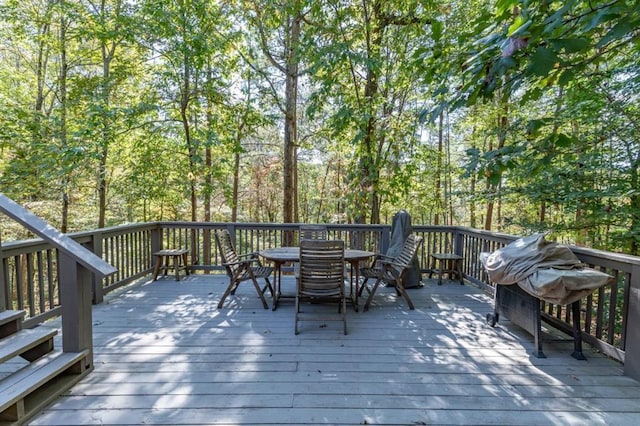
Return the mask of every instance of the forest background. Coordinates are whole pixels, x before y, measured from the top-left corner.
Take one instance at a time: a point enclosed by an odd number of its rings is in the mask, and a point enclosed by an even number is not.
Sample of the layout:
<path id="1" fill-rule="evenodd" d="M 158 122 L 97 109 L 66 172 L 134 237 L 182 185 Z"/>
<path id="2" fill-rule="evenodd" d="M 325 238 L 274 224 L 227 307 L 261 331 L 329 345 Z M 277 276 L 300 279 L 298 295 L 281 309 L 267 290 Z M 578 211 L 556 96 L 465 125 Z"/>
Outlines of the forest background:
<path id="1" fill-rule="evenodd" d="M 335 223 L 388 223 L 396 210 L 407 209 L 416 223 L 462 225 L 520 235 L 549 230 L 564 242 L 640 255 L 640 1 L 323 0 L 0 0 L 0 190 L 66 232 L 136 222 L 162 220 Z M 26 238 L 3 219 L 2 240 Z"/>

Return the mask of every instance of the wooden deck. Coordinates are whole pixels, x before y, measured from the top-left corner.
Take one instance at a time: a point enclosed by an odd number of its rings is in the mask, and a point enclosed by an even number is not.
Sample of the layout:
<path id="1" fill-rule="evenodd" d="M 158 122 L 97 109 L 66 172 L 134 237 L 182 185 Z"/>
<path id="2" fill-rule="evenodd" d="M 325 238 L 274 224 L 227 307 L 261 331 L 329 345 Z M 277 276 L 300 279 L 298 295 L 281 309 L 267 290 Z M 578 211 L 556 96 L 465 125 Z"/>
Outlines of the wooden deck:
<path id="1" fill-rule="evenodd" d="M 417 308 L 410 312 L 388 287 L 380 290 L 369 312 L 348 311 L 349 335 L 343 336 L 340 323 L 315 324 L 303 322 L 301 334 L 294 336 L 294 302 L 283 300 L 277 311 L 263 310 L 252 285 L 245 282 L 220 311 L 215 307 L 226 285 L 226 276 L 192 275 L 177 283 L 172 277 L 135 284 L 107 297 L 105 303 L 94 307 L 95 371 L 30 423 L 34 425 L 139 424 L 188 425 L 202 424 L 291 425 L 314 424 L 355 425 L 369 424 L 420 425 L 428 424 L 575 425 L 593 424 L 620 425 L 638 424 L 640 417 L 640 383 L 622 375 L 622 366 L 585 347 L 586 361 L 571 359 L 572 342 L 545 342 L 546 359 L 532 357 L 533 338 L 503 319 L 494 329 L 485 324 L 485 315 L 493 310 L 492 298 L 475 288 L 448 280 L 438 287 L 436 279 L 426 280 L 424 288 L 408 290 Z M 292 288 L 293 280 L 282 286 Z"/>

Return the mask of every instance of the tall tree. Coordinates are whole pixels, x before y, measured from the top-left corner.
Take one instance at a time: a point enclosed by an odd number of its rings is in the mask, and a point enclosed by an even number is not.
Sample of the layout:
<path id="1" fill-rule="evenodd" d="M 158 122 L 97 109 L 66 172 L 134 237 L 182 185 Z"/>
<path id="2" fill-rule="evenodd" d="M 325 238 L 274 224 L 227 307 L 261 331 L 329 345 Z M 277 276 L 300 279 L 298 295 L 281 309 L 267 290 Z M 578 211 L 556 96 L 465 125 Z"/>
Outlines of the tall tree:
<path id="1" fill-rule="evenodd" d="M 317 37 L 321 42 L 314 57 L 313 78 L 320 87 L 315 99 L 321 102 L 329 102 L 336 107 L 328 124 L 332 126 L 334 135 L 349 139 L 354 147 L 349 180 L 351 198 L 349 216 L 355 223 L 364 223 L 368 218 L 371 223 L 379 223 L 382 199 L 393 195 L 391 189 L 408 188 L 403 171 L 416 142 L 415 111 L 411 109 L 415 102 L 412 97 L 417 95 L 412 86 L 417 78 L 413 68 L 405 66 L 420 42 L 427 39 L 430 17 L 429 2 L 396 2 L 368 0 L 360 2 L 328 2 L 322 10 L 324 17 L 316 19 L 321 31 Z M 386 187 L 387 178 L 395 184 Z"/>
<path id="2" fill-rule="evenodd" d="M 99 149 L 97 153 L 98 163 L 97 184 L 98 204 L 97 208 L 98 214 L 97 226 L 101 228 L 105 226 L 108 188 L 108 170 L 110 149 L 115 140 L 116 128 L 118 124 L 115 119 L 116 114 L 113 102 L 113 97 L 119 83 L 122 79 L 122 75 L 114 75 L 114 62 L 117 66 L 118 51 L 132 36 L 133 29 L 128 20 L 131 12 L 127 3 L 122 0 L 86 0 L 87 9 L 85 30 L 89 37 L 97 41 L 100 59 L 100 76 L 99 91 L 95 108 L 99 130 L 97 136 Z"/>
<path id="3" fill-rule="evenodd" d="M 262 51 L 270 64 L 281 76 L 277 78 L 267 70 L 261 68 L 262 75 L 269 80 L 273 91 L 273 98 L 284 117 L 282 166 L 283 170 L 282 200 L 283 212 L 283 222 L 288 223 L 298 221 L 298 199 L 297 178 L 298 118 L 298 88 L 300 76 L 305 72 L 301 68 L 301 62 L 304 57 L 304 47 L 302 43 L 304 18 L 309 6 L 305 0 L 283 0 L 279 2 L 254 0 L 252 4 L 253 11 L 248 15 L 250 24 L 258 33 Z M 279 94 L 279 88 L 284 87 L 284 95 Z"/>
<path id="4" fill-rule="evenodd" d="M 190 202 L 190 214 L 192 222 L 197 220 L 198 202 L 198 189 L 203 173 L 203 140 L 198 137 L 198 127 L 202 118 L 203 99 L 199 96 L 206 73 L 206 64 L 215 47 L 211 37 L 219 32 L 218 25 L 224 27 L 221 18 L 224 14 L 219 11 L 216 4 L 205 1 L 180 1 L 174 4 L 153 0 L 148 0 L 144 6 L 145 13 L 149 16 L 151 25 L 147 28 L 147 45 L 163 58 L 165 67 L 158 83 L 164 86 L 166 99 L 175 108 L 171 117 L 180 123 L 186 154 L 186 162 L 188 171 L 186 175 Z"/>

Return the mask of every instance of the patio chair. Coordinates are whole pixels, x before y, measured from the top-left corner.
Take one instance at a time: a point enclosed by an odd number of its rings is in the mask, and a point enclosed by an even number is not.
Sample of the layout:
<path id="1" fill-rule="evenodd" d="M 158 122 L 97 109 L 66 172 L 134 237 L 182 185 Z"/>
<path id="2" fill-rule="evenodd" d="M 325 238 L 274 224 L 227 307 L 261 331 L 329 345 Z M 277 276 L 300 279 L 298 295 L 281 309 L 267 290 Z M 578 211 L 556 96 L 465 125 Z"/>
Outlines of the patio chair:
<path id="1" fill-rule="evenodd" d="M 328 235 L 327 227 L 325 225 L 315 224 L 305 224 L 299 226 L 299 240 L 308 239 L 315 239 L 326 240 Z"/>
<path id="2" fill-rule="evenodd" d="M 346 302 L 344 284 L 345 275 L 344 268 L 344 241 L 336 240 L 317 240 L 303 239 L 300 243 L 300 251 L 299 274 L 297 281 L 297 287 L 295 307 L 295 335 L 299 334 L 299 321 L 342 321 L 344 326 L 344 334 L 347 335 Z M 303 314 L 301 305 L 304 301 L 315 304 L 324 303 L 338 303 L 338 313 L 333 315 L 327 314 Z M 318 309 L 325 308 L 318 305 Z"/>
<path id="3" fill-rule="evenodd" d="M 328 235 L 327 228 L 325 225 L 317 224 L 305 224 L 299 226 L 299 242 L 304 239 L 321 240 L 326 240 Z M 294 273 L 296 280 L 299 275 L 299 263 L 294 263 Z"/>
<path id="4" fill-rule="evenodd" d="M 381 254 L 376 254 L 370 267 L 361 268 L 360 273 L 364 280 L 359 291 L 360 296 L 365 288 L 369 291 L 369 295 L 364 307 L 364 311 L 367 311 L 377 289 L 381 283 L 389 284 L 395 288 L 397 295 L 403 297 L 412 311 L 414 306 L 405 289 L 402 278 L 404 272 L 412 267 L 414 258 L 418 250 L 423 242 L 423 238 L 414 234 L 410 234 L 406 239 L 399 254 L 395 257 L 391 257 Z M 369 279 L 376 279 L 375 284 L 371 287 L 366 286 Z"/>
<path id="5" fill-rule="evenodd" d="M 244 281 L 251 280 L 253 283 L 265 309 L 269 308 L 265 299 L 264 294 L 268 289 L 273 297 L 273 290 L 269 278 L 273 272 L 273 268 L 262 266 L 259 260 L 257 253 L 251 253 L 238 255 L 235 249 L 229 233 L 226 229 L 222 229 L 215 232 L 215 238 L 221 255 L 222 261 L 230 280 L 229 284 L 218 304 L 218 310 L 222 307 L 226 298 L 231 294 L 234 294 L 239 284 Z M 264 279 L 266 285 L 262 288 L 259 287 L 258 279 Z"/>

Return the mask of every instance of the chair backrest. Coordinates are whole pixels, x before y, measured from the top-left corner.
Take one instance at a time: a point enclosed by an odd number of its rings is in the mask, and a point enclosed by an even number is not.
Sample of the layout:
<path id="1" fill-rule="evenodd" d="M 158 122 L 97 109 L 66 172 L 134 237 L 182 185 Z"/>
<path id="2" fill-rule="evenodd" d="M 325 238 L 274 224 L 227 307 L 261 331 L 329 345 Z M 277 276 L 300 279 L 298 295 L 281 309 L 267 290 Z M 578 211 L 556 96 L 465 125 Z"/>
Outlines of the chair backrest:
<path id="1" fill-rule="evenodd" d="M 300 264 L 298 283 L 298 292 L 303 295 L 320 297 L 325 296 L 334 296 L 341 295 L 343 291 L 345 273 L 344 260 L 344 241 L 338 240 L 319 240 L 303 239 L 300 243 Z"/>
<path id="2" fill-rule="evenodd" d="M 239 257 L 235 249 L 229 233 L 227 229 L 220 229 L 215 231 L 215 236 L 223 263 L 233 263 L 239 261 Z M 225 265 L 228 274 L 232 276 L 239 267 L 238 265 Z"/>
<path id="3" fill-rule="evenodd" d="M 423 242 L 423 238 L 414 234 L 409 234 L 403 245 L 401 252 L 394 259 L 394 263 L 397 264 L 396 269 L 400 272 L 408 267 L 412 266 L 413 260 Z"/>
<path id="4" fill-rule="evenodd" d="M 307 239 L 326 240 L 328 236 L 328 231 L 326 225 L 314 224 L 307 224 L 299 226 L 299 240 Z"/>

